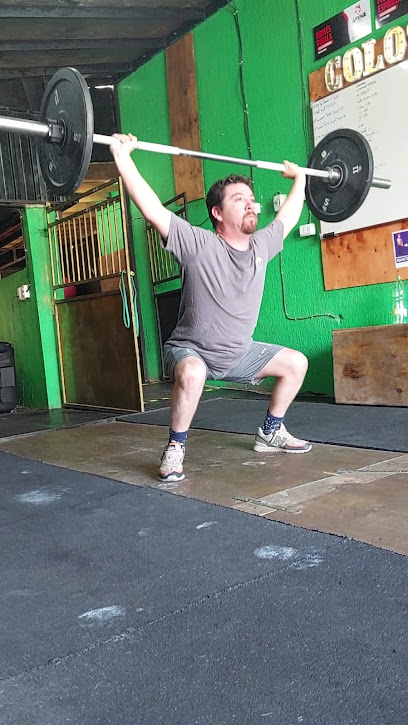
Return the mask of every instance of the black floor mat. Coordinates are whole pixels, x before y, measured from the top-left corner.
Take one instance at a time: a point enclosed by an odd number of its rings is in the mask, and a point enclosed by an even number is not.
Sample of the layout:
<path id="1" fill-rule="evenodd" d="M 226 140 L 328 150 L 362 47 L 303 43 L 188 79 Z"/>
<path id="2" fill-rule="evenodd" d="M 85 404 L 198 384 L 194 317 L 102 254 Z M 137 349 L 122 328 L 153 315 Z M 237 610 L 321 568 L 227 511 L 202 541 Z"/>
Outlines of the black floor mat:
<path id="1" fill-rule="evenodd" d="M 116 414 L 112 412 L 94 411 L 62 409 L 53 409 L 55 410 L 33 411 L 15 411 L 5 414 L 0 414 L 0 439 L 15 436 L 58 429 L 74 427 L 98 422 L 110 418 L 114 419 Z"/>
<path id="2" fill-rule="evenodd" d="M 130 725 L 255 724 L 304 725 L 394 725 L 405 722 L 408 690 L 407 628 L 408 558 L 345 539 L 306 530 L 148 488 L 137 487 L 0 453 L 1 480 L 0 485 L 0 582 L 0 720 L 3 725 L 53 725 L 94 723 Z"/>
<path id="3" fill-rule="evenodd" d="M 0 720 L 3 725 L 78 725 L 102 723 L 106 725 L 218 725 L 272 723 L 279 725 L 394 725 L 405 722 L 408 690 L 407 627 L 408 558 L 345 539 L 306 530 L 148 488 L 137 487 L 0 453 L 1 480 L 0 487 L 0 582 Z"/>
<path id="4" fill-rule="evenodd" d="M 371 406 L 343 405 L 320 401 L 295 401 L 290 407 L 285 420 L 286 425 L 292 434 L 313 442 L 401 452 L 408 452 L 408 408 Z M 200 402 L 191 427 L 200 429 L 248 434 L 254 434 L 258 426 L 262 425 L 268 404 L 268 399 L 267 398 L 240 400 L 224 398 Z M 119 419 L 128 422 L 168 426 L 170 421 L 170 408 L 163 408 L 158 410 L 124 416 Z"/>

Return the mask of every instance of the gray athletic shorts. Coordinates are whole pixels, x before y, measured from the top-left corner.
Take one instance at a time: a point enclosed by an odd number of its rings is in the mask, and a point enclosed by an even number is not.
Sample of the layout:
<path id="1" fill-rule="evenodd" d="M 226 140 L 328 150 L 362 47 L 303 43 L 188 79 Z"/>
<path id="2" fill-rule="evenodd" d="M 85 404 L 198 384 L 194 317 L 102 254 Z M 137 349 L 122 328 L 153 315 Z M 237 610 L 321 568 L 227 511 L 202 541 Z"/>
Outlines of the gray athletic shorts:
<path id="1" fill-rule="evenodd" d="M 225 380 L 231 382 L 244 383 L 249 383 L 256 385 L 260 384 L 261 379 L 256 379 L 257 375 L 265 366 L 283 347 L 279 345 L 257 342 L 253 341 L 250 347 L 238 364 L 226 373 L 218 374 L 211 370 L 197 351 L 190 348 L 178 347 L 169 343 L 165 344 L 163 350 L 163 363 L 165 375 L 172 379 L 174 378 L 174 370 L 177 363 L 186 357 L 191 356 L 196 357 L 202 361 L 206 368 L 207 372 L 207 380 Z"/>

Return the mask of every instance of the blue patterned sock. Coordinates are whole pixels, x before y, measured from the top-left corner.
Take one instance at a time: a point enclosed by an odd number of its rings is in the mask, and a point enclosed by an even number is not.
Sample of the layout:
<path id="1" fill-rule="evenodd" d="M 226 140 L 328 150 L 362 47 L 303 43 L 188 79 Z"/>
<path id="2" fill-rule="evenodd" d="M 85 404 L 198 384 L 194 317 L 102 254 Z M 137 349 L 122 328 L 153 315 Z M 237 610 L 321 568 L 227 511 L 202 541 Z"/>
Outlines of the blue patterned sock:
<path id="1" fill-rule="evenodd" d="M 280 427 L 281 423 L 284 421 L 284 417 L 278 417 L 270 414 L 268 409 L 266 414 L 262 429 L 264 434 L 268 435 L 272 432 L 277 431 Z"/>
<path id="2" fill-rule="evenodd" d="M 188 431 L 182 432 L 177 432 L 173 430 L 170 427 L 169 432 L 169 443 L 172 442 L 178 442 L 184 447 L 185 447 Z"/>

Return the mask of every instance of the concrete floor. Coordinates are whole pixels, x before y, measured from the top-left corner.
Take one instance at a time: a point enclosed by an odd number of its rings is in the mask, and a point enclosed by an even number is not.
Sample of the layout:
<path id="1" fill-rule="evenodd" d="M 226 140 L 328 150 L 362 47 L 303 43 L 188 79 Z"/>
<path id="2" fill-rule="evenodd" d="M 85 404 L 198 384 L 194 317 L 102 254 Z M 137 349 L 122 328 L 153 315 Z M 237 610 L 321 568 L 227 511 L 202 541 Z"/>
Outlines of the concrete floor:
<path id="1" fill-rule="evenodd" d="M 0 440 L 0 449 L 28 458 L 67 468 L 93 473 L 134 485 L 165 489 L 176 494 L 242 510 L 252 514 L 306 528 L 340 535 L 408 555 L 408 454 L 316 444 L 311 452 L 305 455 L 259 454 L 252 450 L 253 436 L 197 430 L 190 430 L 185 465 L 186 479 L 179 483 L 161 484 L 156 477 L 161 453 L 167 438 L 167 431 L 164 427 L 109 421 L 84 426 Z"/>

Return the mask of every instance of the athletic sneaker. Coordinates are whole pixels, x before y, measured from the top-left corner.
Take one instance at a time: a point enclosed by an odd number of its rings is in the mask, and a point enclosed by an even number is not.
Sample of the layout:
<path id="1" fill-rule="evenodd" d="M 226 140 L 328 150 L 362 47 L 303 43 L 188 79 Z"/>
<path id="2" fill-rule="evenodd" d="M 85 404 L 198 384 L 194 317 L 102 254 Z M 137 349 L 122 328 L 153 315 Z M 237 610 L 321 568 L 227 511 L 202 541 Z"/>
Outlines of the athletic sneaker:
<path id="1" fill-rule="evenodd" d="M 185 477 L 183 470 L 183 463 L 185 452 L 184 446 L 177 442 L 173 442 L 168 444 L 163 453 L 158 475 L 159 480 L 163 482 L 174 481 L 182 481 Z"/>
<path id="2" fill-rule="evenodd" d="M 295 438 L 288 432 L 282 422 L 279 429 L 269 434 L 265 434 L 261 428 L 258 428 L 258 431 L 255 437 L 254 450 L 258 452 L 276 452 L 299 453 L 305 453 L 310 451 L 312 446 L 309 442 Z"/>

